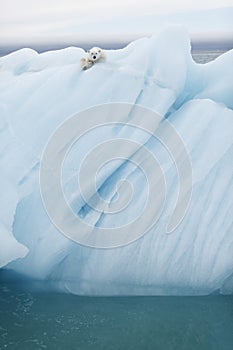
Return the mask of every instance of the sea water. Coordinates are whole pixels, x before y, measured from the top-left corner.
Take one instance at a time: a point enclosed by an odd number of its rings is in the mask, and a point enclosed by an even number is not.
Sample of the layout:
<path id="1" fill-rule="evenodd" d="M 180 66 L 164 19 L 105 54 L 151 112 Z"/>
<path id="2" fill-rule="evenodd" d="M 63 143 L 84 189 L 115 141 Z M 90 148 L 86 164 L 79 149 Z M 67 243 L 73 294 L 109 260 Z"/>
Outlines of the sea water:
<path id="1" fill-rule="evenodd" d="M 225 52 L 225 51 L 220 50 L 206 51 L 200 51 L 196 50 L 192 52 L 193 59 L 198 63 L 200 63 L 204 64 L 214 60 L 219 56 Z"/>
<path id="2" fill-rule="evenodd" d="M 23 288 L 13 283 L 5 282 L 0 285 L 0 349 L 31 350 L 47 349 L 52 350 L 89 350 L 93 349 L 98 350 L 164 350 L 231 350 L 233 342 L 233 296 L 221 296 L 217 295 L 198 297 L 81 297 L 68 294 L 62 294 L 51 292 L 33 291 L 27 288 Z"/>

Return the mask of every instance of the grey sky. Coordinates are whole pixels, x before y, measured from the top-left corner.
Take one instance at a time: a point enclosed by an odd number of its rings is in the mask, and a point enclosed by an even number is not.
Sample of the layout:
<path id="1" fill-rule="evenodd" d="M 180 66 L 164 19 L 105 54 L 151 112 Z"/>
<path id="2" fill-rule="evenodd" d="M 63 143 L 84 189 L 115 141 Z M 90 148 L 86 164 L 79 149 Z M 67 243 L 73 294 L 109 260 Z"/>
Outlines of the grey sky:
<path id="1" fill-rule="evenodd" d="M 185 13 L 189 12 L 190 19 L 186 25 L 190 26 L 191 30 L 195 31 L 195 19 L 192 24 L 192 14 L 197 11 L 220 8 L 233 7 L 233 0 L 193 0 L 191 1 L 179 0 L 91 0 L 5 0 L 0 0 L 0 42 L 8 42 L 18 40 L 39 40 L 45 38 L 65 38 L 88 34 L 91 35 L 102 35 L 103 33 L 114 34 L 120 34 L 124 33 L 128 34 L 146 32 L 156 30 L 164 18 L 164 14 L 168 14 L 168 18 L 164 22 L 171 20 L 178 16 L 181 22 L 188 18 Z M 217 32 L 218 30 L 233 31 L 230 15 L 227 11 L 223 14 L 222 22 L 215 21 L 214 16 L 206 17 L 207 25 L 203 30 L 212 30 Z M 153 22 L 150 16 L 155 16 Z M 197 24 L 197 31 L 200 29 Z M 150 27 L 148 24 L 150 20 Z"/>

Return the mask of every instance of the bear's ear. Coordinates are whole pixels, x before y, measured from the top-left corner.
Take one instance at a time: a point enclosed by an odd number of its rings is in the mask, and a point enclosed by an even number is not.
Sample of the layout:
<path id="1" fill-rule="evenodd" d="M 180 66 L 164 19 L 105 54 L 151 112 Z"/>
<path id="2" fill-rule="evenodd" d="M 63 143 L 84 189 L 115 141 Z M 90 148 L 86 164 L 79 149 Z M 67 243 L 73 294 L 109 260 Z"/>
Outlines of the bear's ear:
<path id="1" fill-rule="evenodd" d="M 90 53 L 90 50 L 88 50 L 87 53 Z"/>
<path id="2" fill-rule="evenodd" d="M 100 53 L 101 51 L 99 48 L 98 52 Z"/>

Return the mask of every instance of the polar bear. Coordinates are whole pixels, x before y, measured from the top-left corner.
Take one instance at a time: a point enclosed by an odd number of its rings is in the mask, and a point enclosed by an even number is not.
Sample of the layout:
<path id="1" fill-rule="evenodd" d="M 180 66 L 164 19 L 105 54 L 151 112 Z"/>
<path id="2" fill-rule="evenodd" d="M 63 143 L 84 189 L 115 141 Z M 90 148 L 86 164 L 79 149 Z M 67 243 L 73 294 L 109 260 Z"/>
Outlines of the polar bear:
<path id="1" fill-rule="evenodd" d="M 87 55 L 85 58 L 81 58 L 80 62 L 82 70 L 85 70 L 89 68 L 98 62 L 103 62 L 106 60 L 106 56 L 102 49 L 98 47 L 93 47 L 93 48 L 88 51 L 87 50 Z"/>

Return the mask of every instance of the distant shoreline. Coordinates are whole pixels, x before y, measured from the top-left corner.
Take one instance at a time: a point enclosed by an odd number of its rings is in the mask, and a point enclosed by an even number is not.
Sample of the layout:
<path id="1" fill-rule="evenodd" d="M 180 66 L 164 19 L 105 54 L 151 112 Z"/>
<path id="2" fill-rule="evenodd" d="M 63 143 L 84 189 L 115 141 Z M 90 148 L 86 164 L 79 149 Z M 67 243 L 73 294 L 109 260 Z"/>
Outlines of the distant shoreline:
<path id="1" fill-rule="evenodd" d="M 47 51 L 64 49 L 71 46 L 80 47 L 86 50 L 94 46 L 100 46 L 104 49 L 108 50 L 113 49 L 121 49 L 128 45 L 128 44 L 136 38 L 131 40 L 107 42 L 99 41 L 83 41 L 59 43 L 48 43 L 44 44 L 32 43 L 27 43 L 4 45 L 0 44 L 0 57 L 4 56 L 17 50 L 27 47 L 36 50 L 39 54 Z M 215 51 L 224 52 L 233 49 L 233 37 L 232 40 L 213 40 L 209 41 L 205 40 L 191 40 L 191 44 L 192 52 L 198 52 L 196 51 L 205 52 Z"/>

